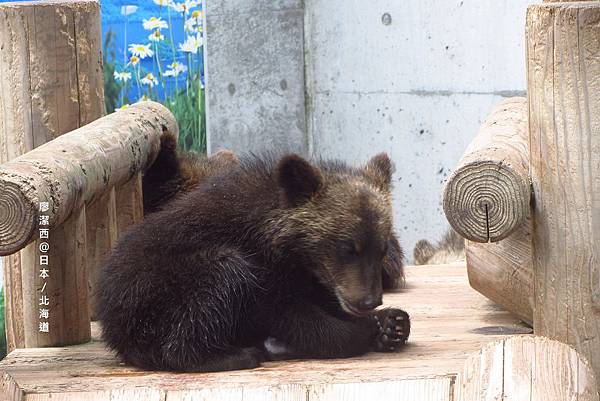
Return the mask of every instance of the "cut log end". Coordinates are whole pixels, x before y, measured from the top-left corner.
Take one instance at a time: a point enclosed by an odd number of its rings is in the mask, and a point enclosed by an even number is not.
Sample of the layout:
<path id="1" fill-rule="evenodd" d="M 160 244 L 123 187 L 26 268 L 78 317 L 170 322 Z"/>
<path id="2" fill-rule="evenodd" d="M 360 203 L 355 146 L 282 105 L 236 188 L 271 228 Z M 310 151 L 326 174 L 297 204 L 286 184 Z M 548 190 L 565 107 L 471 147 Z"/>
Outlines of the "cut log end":
<path id="1" fill-rule="evenodd" d="M 477 161 L 465 165 L 454 172 L 445 189 L 443 207 L 447 218 L 452 227 L 462 236 L 469 240 L 477 242 L 495 242 L 507 237 L 525 220 L 529 212 L 530 187 L 528 183 L 512 169 L 494 162 L 484 161 Z"/>
<path id="2" fill-rule="evenodd" d="M 22 186 L 9 181 L 0 181 L 0 255 L 5 256 L 13 253 L 24 247 L 33 234 L 37 223 L 35 219 L 37 215 L 35 205 L 22 191 Z"/>

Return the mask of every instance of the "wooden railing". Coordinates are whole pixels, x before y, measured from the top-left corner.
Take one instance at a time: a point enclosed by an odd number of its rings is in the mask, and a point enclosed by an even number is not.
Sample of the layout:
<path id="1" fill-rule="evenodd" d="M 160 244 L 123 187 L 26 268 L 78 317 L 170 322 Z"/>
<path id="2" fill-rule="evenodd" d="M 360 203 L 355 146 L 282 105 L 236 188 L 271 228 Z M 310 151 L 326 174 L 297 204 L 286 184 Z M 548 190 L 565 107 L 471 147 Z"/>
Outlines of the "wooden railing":
<path id="1" fill-rule="evenodd" d="M 141 174 L 152 162 L 159 151 L 161 134 L 168 132 L 177 135 L 177 124 L 172 114 L 160 104 L 151 102 L 140 103 L 102 118 L 104 105 L 101 47 L 100 9 L 98 1 L 82 0 L 77 1 L 59 0 L 0 4 L 0 169 L 0 255 L 7 255 L 4 260 L 7 345 L 9 351 L 16 348 L 65 345 L 84 342 L 90 340 L 90 319 L 94 317 L 94 284 L 98 264 L 122 232 L 143 217 Z"/>
<path id="2" fill-rule="evenodd" d="M 453 227 L 467 239 L 467 265 L 470 281 L 477 290 L 533 324 L 535 334 L 550 337 L 571 345 L 589 361 L 596 375 L 600 375 L 600 80 L 600 1 L 546 1 L 528 7 L 526 31 L 528 97 L 510 107 L 505 104 L 492 115 L 472 144 L 445 189 L 444 210 Z"/>

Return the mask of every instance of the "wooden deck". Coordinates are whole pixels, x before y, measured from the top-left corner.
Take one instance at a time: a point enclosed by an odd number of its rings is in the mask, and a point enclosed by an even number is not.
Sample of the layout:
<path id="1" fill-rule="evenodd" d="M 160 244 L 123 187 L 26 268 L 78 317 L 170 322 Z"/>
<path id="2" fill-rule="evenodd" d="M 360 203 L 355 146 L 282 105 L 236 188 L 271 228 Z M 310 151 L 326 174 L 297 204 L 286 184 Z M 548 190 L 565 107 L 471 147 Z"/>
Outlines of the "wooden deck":
<path id="1" fill-rule="evenodd" d="M 255 370 L 204 374 L 183 374 L 142 371 L 123 365 L 97 340 L 83 345 L 60 348 L 19 349 L 14 351 L 0 363 L 3 374 L 0 399 L 15 400 L 82 400 L 97 401 L 132 400 L 155 401 L 199 400 L 364 400 L 385 397 L 386 401 L 400 400 L 423 401 L 453 401 L 455 380 L 469 354 L 479 349 L 487 343 L 509 335 L 531 333 L 530 329 L 519 323 L 518 319 L 494 305 L 469 287 L 464 265 L 418 266 L 407 268 L 407 289 L 385 296 L 385 304 L 401 306 L 411 314 L 412 333 L 406 348 L 399 353 L 389 354 L 372 353 L 358 358 L 320 361 L 312 360 L 269 363 Z"/>

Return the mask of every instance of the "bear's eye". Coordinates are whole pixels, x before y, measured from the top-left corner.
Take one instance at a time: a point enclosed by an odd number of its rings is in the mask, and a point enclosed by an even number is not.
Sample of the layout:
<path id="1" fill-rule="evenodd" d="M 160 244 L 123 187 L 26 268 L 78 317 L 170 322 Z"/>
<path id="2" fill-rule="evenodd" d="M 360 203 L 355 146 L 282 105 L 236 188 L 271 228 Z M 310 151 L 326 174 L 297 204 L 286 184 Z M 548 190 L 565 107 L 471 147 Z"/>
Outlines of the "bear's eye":
<path id="1" fill-rule="evenodd" d="M 354 259 L 358 257 L 359 255 L 359 251 L 355 243 L 351 241 L 347 241 L 345 242 L 341 242 L 338 246 L 339 252 L 341 257 L 345 259 Z"/>

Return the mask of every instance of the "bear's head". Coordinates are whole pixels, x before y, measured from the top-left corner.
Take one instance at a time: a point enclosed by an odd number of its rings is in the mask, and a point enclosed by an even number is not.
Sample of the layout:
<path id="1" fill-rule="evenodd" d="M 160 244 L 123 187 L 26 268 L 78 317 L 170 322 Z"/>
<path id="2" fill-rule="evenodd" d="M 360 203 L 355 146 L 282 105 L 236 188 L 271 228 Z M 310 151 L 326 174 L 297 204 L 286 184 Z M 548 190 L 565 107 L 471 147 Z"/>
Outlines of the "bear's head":
<path id="1" fill-rule="evenodd" d="M 387 253 L 388 242 L 392 233 L 392 215 L 390 189 L 393 166 L 388 156 L 383 153 L 374 157 L 361 168 L 350 168 L 340 163 L 329 164 L 325 163 L 313 164 L 296 155 L 288 155 L 280 160 L 277 170 L 278 183 L 281 188 L 281 200 L 288 232 L 288 238 L 293 238 L 293 251 L 321 283 L 333 293 L 344 310 L 353 315 L 363 315 L 382 303 L 382 262 Z"/>

